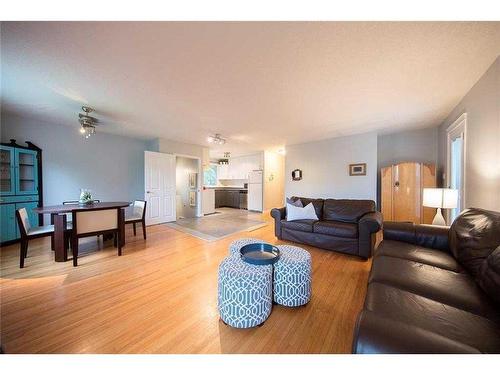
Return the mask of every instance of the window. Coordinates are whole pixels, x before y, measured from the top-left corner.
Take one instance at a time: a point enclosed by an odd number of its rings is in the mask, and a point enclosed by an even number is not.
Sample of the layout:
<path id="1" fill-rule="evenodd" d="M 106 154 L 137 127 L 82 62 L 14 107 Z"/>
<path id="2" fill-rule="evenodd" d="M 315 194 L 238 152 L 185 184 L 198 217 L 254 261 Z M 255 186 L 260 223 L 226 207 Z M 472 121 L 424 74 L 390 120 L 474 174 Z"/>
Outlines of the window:
<path id="1" fill-rule="evenodd" d="M 457 208 L 451 209 L 447 219 L 449 226 L 458 215 L 465 207 L 465 168 L 466 132 L 466 122 L 467 118 L 466 114 L 462 114 L 447 130 L 447 181 L 448 187 L 459 190 L 458 197 Z"/>
<path id="2" fill-rule="evenodd" d="M 210 164 L 210 167 L 204 171 L 204 185 L 209 186 L 213 186 L 217 185 L 217 165 L 215 164 Z"/>

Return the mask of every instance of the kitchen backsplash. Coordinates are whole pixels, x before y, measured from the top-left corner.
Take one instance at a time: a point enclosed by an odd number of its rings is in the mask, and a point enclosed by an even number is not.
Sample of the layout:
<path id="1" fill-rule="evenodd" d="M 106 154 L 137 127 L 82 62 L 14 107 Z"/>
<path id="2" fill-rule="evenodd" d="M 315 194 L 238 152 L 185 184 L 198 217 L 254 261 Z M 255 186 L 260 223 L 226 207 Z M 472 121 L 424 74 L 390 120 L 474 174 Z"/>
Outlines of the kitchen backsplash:
<path id="1" fill-rule="evenodd" d="M 248 179 L 219 179 L 218 182 L 221 186 L 243 186 L 244 183 L 248 183 Z"/>

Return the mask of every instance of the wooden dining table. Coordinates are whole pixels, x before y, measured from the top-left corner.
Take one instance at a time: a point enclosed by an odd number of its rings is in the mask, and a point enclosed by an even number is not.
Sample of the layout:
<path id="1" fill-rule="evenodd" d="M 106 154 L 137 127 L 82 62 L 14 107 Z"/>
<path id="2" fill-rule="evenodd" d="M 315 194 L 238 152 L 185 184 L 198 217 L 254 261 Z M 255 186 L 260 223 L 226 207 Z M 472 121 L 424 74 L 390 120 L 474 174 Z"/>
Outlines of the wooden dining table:
<path id="1" fill-rule="evenodd" d="M 124 219 L 125 213 L 125 208 L 132 204 L 129 202 L 96 202 L 89 204 L 67 204 L 48 206 L 37 207 L 33 209 L 34 212 L 40 214 L 50 214 L 54 220 L 54 239 L 55 261 L 58 262 L 64 262 L 68 260 L 67 251 L 65 244 L 65 231 L 67 227 L 67 218 L 66 214 L 78 210 L 86 210 L 107 209 L 120 208 L 118 221 L 120 229 L 120 240 L 123 246 L 125 243 L 124 237 L 125 229 Z"/>

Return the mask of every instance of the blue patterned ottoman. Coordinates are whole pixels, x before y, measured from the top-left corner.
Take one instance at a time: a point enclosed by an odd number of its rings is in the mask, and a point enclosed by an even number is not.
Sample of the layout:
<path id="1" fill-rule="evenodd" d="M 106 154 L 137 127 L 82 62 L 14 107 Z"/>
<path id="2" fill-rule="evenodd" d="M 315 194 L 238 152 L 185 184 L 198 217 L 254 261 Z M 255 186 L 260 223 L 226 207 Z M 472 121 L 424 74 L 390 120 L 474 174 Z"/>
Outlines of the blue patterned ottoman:
<path id="1" fill-rule="evenodd" d="M 218 284 L 218 306 L 221 319 L 227 324 L 233 327 L 240 328 L 247 328 L 254 327 L 261 324 L 269 317 L 272 307 L 272 265 L 258 266 L 243 262 L 239 257 L 231 256 L 224 259 L 219 267 Z"/>
<path id="2" fill-rule="evenodd" d="M 241 256 L 240 251 L 240 249 L 244 246 L 248 244 L 257 243 L 264 243 L 266 242 L 261 239 L 253 238 L 244 238 L 233 241 L 229 246 L 229 249 L 230 255 L 234 255 Z"/>
<path id="3" fill-rule="evenodd" d="M 274 284 L 273 288 L 274 294 L 274 302 L 281 305 L 291 307 L 300 306 L 308 303 L 311 297 L 311 270 L 312 266 L 311 255 L 305 250 L 299 247 L 286 245 L 278 245 L 280 252 L 280 259 L 274 265 Z"/>

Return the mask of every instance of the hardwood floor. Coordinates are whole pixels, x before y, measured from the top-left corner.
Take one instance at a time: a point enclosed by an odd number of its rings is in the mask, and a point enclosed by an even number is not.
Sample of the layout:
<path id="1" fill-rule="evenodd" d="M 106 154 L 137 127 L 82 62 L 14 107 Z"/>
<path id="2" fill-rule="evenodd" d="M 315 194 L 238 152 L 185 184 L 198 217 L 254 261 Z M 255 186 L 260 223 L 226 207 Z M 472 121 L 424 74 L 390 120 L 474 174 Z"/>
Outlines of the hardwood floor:
<path id="1" fill-rule="evenodd" d="M 0 256 L 1 264 L 1 342 L 5 353 L 350 353 L 355 320 L 362 307 L 371 262 L 349 256 L 307 246 L 302 246 L 311 252 L 313 263 L 312 299 L 306 307 L 288 308 L 275 305 L 269 318 L 262 327 L 240 330 L 229 327 L 220 322 L 217 309 L 217 266 L 227 254 L 229 242 L 244 237 L 257 237 L 273 243 L 287 243 L 275 240 L 273 225 L 267 213 L 261 217 L 269 222 L 268 226 L 249 232 L 239 233 L 215 242 L 207 242 L 163 225 L 148 227 L 148 239 L 144 241 L 140 232 L 136 238 L 127 227 L 127 242 L 121 257 L 117 257 L 117 250 L 110 244 L 103 245 L 92 238 L 82 244 L 78 268 L 73 268 L 71 262 L 54 263 L 49 238 L 31 241 L 24 269 L 19 269 L 19 246 L 2 247 Z"/>

